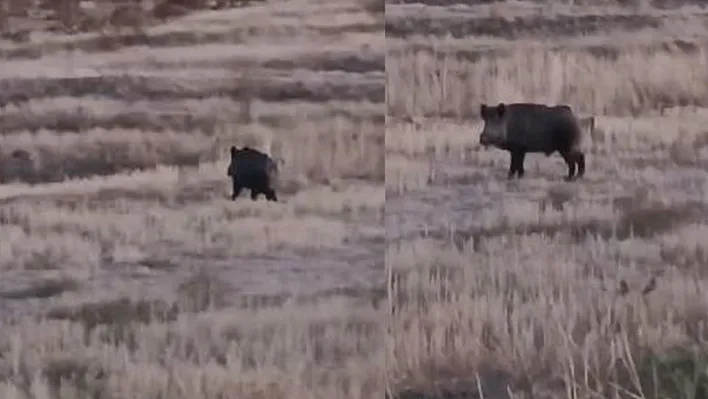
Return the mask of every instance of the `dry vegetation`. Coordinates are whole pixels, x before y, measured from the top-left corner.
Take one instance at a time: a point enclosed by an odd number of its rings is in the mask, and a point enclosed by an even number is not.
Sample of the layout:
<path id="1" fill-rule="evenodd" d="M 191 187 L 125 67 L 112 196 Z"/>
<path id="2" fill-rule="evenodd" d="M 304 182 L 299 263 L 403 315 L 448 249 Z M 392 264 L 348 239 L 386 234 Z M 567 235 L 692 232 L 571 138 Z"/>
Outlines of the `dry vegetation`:
<path id="1" fill-rule="evenodd" d="M 387 378 L 392 396 L 404 399 L 473 398 L 703 398 L 708 396 L 708 279 L 706 275 L 708 219 L 708 162 L 708 10 L 687 1 L 615 1 L 468 1 L 464 6 L 451 1 L 386 4 L 387 47 L 386 214 L 387 251 L 386 260 L 392 314 L 387 324 Z M 595 128 L 588 143 L 588 171 L 583 181 L 563 183 L 565 167 L 559 156 L 527 156 L 525 179 L 506 181 L 509 155 L 499 150 L 481 150 L 477 144 L 481 123 L 477 114 L 480 103 L 502 102 L 527 101 L 570 104 L 581 116 L 596 115 Z"/>
<path id="2" fill-rule="evenodd" d="M 147 14 L 138 31 L 53 30 L 52 12 L 35 8 L 32 15 L 5 17 L 5 33 L 33 26 L 26 41 L 0 40 L 3 67 L 0 73 L 0 271 L 0 397 L 7 399 L 229 398 L 250 399 L 370 398 L 383 395 L 384 348 L 380 300 L 384 295 L 384 51 L 383 20 L 357 2 L 293 0 L 222 10 L 196 10 L 160 23 Z M 278 202 L 251 201 L 245 193 L 235 202 L 229 201 L 228 148 L 231 144 L 261 148 L 283 161 Z M 80 2 L 95 12 L 112 10 L 115 4 Z"/>

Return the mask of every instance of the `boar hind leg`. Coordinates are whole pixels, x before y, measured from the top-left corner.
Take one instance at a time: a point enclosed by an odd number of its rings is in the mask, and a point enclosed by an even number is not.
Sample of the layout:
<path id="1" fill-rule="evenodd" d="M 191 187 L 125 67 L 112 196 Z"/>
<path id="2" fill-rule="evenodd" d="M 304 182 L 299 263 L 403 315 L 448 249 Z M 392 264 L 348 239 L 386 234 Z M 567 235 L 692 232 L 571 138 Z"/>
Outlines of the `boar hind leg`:
<path id="1" fill-rule="evenodd" d="M 567 181 L 571 181 L 575 179 L 576 175 L 576 166 L 579 162 L 578 161 L 577 152 L 563 151 L 561 155 L 568 167 L 568 174 L 565 179 Z"/>
<path id="2" fill-rule="evenodd" d="M 266 198 L 269 201 L 277 202 L 277 196 L 275 190 L 271 189 L 273 188 L 268 188 L 268 189 L 264 191 Z"/>
<path id="3" fill-rule="evenodd" d="M 585 170 L 585 157 L 584 153 L 580 152 L 576 152 L 576 161 L 578 170 L 577 171 L 577 177 L 581 177 L 584 176 Z"/>
<path id="4" fill-rule="evenodd" d="M 232 179 L 232 190 L 231 199 L 232 201 L 236 199 L 240 194 L 242 190 L 242 186 L 241 185 L 236 179 Z"/>
<path id="5" fill-rule="evenodd" d="M 524 174 L 524 166 L 525 152 L 521 151 L 511 151 L 511 161 L 509 170 L 508 175 L 508 179 L 512 179 L 515 174 L 520 178 L 522 178 Z"/>

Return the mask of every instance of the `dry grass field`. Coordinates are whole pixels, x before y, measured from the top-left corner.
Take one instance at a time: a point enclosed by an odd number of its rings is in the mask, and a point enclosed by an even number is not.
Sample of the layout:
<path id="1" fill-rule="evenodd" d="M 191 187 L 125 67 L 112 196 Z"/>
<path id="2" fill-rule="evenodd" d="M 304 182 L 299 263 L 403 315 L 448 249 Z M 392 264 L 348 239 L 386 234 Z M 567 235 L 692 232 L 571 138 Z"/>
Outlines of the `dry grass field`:
<path id="1" fill-rule="evenodd" d="M 387 59 L 386 194 L 387 269 L 392 314 L 387 320 L 387 379 L 391 396 L 402 399 L 599 398 L 708 398 L 708 203 L 708 10 L 688 1 L 530 1 L 422 1 L 386 4 Z M 509 154 L 499 150 L 479 148 L 479 104 L 519 101 L 570 105 L 581 117 L 595 115 L 595 130 L 587 129 L 587 172 L 584 179 L 566 184 L 562 179 L 567 170 L 560 156 L 528 155 L 524 179 L 506 181 Z"/>
<path id="2" fill-rule="evenodd" d="M 83 29 L 69 34 L 22 15 L 4 19 L 6 33 L 18 26 L 34 26 L 23 39 L 0 40 L 0 272 L 0 397 L 4 399 L 232 398 L 237 399 L 371 398 L 384 395 L 383 299 L 384 295 L 384 86 L 385 46 L 383 17 L 369 12 L 355 1 L 275 0 L 246 7 L 192 12 L 160 22 L 146 19 L 102 32 Z M 282 161 L 278 202 L 252 201 L 245 192 L 235 202 L 229 201 L 228 147 L 249 145 L 269 152 Z M 90 3 L 94 11 L 111 5 Z"/>

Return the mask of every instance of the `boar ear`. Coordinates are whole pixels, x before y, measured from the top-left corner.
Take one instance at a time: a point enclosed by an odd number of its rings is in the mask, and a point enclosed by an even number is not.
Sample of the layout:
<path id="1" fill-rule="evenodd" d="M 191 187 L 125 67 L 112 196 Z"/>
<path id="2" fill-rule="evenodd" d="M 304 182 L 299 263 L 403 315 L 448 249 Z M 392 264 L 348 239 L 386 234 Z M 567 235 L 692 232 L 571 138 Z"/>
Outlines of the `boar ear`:
<path id="1" fill-rule="evenodd" d="M 480 114 L 483 119 L 486 117 L 487 109 L 487 105 L 485 104 L 481 104 L 480 109 Z"/>
<path id="2" fill-rule="evenodd" d="M 503 117 L 506 112 L 506 107 L 504 103 L 499 103 L 497 107 L 497 110 L 499 117 Z"/>

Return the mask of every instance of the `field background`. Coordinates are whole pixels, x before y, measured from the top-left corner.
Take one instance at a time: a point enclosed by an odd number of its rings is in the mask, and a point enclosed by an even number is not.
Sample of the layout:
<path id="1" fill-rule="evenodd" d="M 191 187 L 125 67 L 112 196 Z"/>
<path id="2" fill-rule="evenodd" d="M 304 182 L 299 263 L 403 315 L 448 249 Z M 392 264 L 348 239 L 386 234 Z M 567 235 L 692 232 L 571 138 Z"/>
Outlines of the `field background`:
<path id="1" fill-rule="evenodd" d="M 265 1 L 245 7 L 210 10 L 203 3 L 194 10 L 176 5 L 171 13 L 110 2 L 71 2 L 57 14 L 39 3 L 5 3 L 0 80 L 0 272 L 0 398 L 35 398 L 246 398 L 369 398 L 383 395 L 383 336 L 380 299 L 384 297 L 384 19 L 367 5 L 348 1 Z M 283 161 L 278 203 L 252 202 L 247 192 L 231 203 L 227 148 L 231 145 L 259 147 Z"/>
<path id="2" fill-rule="evenodd" d="M 459 398 L 696 398 L 708 396 L 706 320 L 708 316 L 706 265 L 708 261 L 708 214 L 705 201 L 708 190 L 708 10 L 691 1 L 424 1 L 388 3 L 386 7 L 387 59 L 386 200 L 387 266 L 392 314 L 387 325 L 387 378 L 391 395 L 406 399 Z M 528 155 L 525 179 L 507 182 L 509 155 L 501 150 L 481 150 L 477 144 L 482 125 L 478 115 L 479 104 L 519 101 L 568 104 L 581 116 L 596 116 L 595 130 L 588 129 L 587 175 L 581 182 L 563 183 L 566 167 L 559 156 Z"/>

